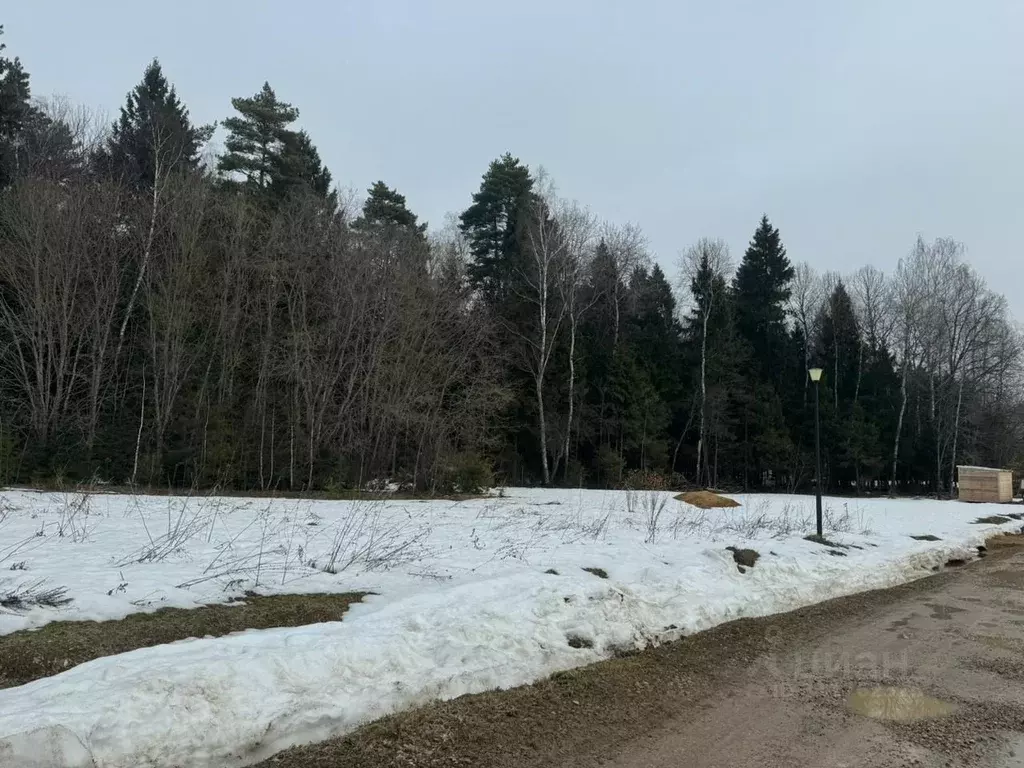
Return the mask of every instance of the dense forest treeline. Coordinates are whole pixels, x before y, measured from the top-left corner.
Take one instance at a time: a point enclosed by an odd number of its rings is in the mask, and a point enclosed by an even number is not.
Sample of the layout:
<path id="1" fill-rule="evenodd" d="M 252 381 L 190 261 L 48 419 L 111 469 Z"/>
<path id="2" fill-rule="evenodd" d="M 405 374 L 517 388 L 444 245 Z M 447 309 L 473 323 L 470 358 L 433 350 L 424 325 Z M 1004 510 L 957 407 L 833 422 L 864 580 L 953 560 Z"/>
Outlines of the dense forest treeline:
<path id="1" fill-rule="evenodd" d="M 789 259 L 779 231 L 764 217 L 735 265 L 724 242 L 705 238 L 687 248 L 671 280 L 653 260 L 638 227 L 601 222 L 582 205 L 558 198 L 552 181 L 507 153 L 490 164 L 461 214 L 429 233 L 398 191 L 377 181 L 359 206 L 338 192 L 296 110 L 269 87 L 231 101 L 222 154 L 208 154 L 215 126 L 197 124 L 155 60 L 109 126 L 64 103 L 33 100 L 24 65 L 0 48 L 0 482 L 83 481 L 269 490 L 340 490 L 386 479 L 426 491 L 470 490 L 489 481 L 600 486 L 690 484 L 729 488 L 801 489 L 813 483 L 813 387 L 806 370 L 820 366 L 824 481 L 835 491 L 947 492 L 959 463 L 1019 466 L 1024 423 L 1020 335 L 1002 298 L 965 262 L 959 242 L 914 242 L 890 275 L 868 266 L 844 275 L 818 273 Z"/>

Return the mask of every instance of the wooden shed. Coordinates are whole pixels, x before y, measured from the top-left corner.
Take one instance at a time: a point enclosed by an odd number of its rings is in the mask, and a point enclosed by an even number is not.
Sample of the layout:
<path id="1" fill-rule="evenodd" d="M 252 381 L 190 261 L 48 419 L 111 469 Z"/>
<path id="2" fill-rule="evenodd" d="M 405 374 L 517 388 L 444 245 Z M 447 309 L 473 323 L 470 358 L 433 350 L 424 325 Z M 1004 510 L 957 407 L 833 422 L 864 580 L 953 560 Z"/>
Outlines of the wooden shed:
<path id="1" fill-rule="evenodd" d="M 961 501 L 974 502 L 1007 503 L 1013 500 L 1013 474 L 1011 470 L 992 468 L 968 466 L 958 466 L 958 497 Z"/>

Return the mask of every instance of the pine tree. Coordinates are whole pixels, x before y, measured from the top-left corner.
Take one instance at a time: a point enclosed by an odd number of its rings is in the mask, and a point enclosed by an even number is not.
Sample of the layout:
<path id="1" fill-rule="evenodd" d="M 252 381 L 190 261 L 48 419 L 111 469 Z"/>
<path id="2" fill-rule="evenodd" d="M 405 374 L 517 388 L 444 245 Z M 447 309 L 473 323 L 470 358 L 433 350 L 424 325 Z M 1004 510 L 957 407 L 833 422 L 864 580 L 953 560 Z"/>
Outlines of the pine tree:
<path id="1" fill-rule="evenodd" d="M 767 216 L 763 216 L 737 272 L 733 285 L 735 296 L 737 330 L 751 347 L 752 362 L 759 377 L 778 386 L 781 379 L 780 359 L 786 345 L 785 304 L 790 295 L 790 283 L 794 276 L 794 272 L 781 241 L 778 229 L 771 226 Z"/>
<path id="2" fill-rule="evenodd" d="M 399 230 L 425 238 L 427 223 L 418 224 L 418 216 L 407 207 L 406 197 L 394 189 L 389 187 L 382 181 L 377 181 L 368 189 L 368 196 L 362 207 L 362 214 L 353 224 L 353 228 L 366 231 L 373 230 Z"/>
<path id="3" fill-rule="evenodd" d="M 158 60 L 154 59 L 145 69 L 142 80 L 128 95 L 105 147 L 96 156 L 96 166 L 104 175 L 141 188 L 151 188 L 159 176 L 186 171 L 196 171 L 200 166 L 202 149 L 212 136 L 214 126 L 193 126 L 187 109 L 181 102 L 173 85 L 169 84 Z"/>
<path id="4" fill-rule="evenodd" d="M 11 59 L 0 55 L 0 189 L 8 186 L 17 174 L 19 162 L 18 152 L 25 126 L 36 112 L 30 102 L 29 74 L 25 70 L 18 58 Z M 6 45 L 0 42 L 0 54 L 6 49 Z M 0 24 L 0 36 L 4 27 Z"/>
<path id="5" fill-rule="evenodd" d="M 253 191 L 267 191 L 279 175 L 286 141 L 290 139 L 288 127 L 298 118 L 299 111 L 290 104 L 280 101 L 268 83 L 264 83 L 262 90 L 250 98 L 232 98 L 232 105 L 239 114 L 225 119 L 223 123 L 229 134 L 225 142 L 226 152 L 218 161 L 218 170 L 225 174 L 240 174 L 245 177 L 245 186 Z M 293 151 L 297 148 L 293 142 Z"/>
<path id="6" fill-rule="evenodd" d="M 533 180 L 527 167 L 510 154 L 506 154 L 492 162 L 483 177 L 479 191 L 473 195 L 473 204 L 460 215 L 460 227 L 468 240 L 473 259 L 468 268 L 468 275 L 471 286 L 482 293 L 485 300 L 494 306 L 512 298 L 522 256 L 522 233 L 533 205 Z"/>

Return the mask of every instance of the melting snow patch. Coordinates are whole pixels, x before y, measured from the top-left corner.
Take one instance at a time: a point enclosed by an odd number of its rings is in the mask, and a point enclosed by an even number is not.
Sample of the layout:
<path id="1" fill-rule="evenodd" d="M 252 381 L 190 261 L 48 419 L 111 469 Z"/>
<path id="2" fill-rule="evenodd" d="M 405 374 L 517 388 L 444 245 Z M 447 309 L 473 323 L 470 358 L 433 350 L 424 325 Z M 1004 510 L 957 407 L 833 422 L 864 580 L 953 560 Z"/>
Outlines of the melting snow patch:
<path id="1" fill-rule="evenodd" d="M 223 602 L 252 589 L 264 593 L 373 591 L 340 622 L 260 631 L 147 648 L 85 664 L 0 694 L 0 765 L 31 765 L 21 755 L 48 754 L 40 765 L 104 767 L 251 764 L 289 746 L 335 736 L 394 711 L 463 694 L 526 684 L 560 671 L 705 629 L 735 618 L 780 612 L 834 597 L 917 579 L 951 560 L 973 558 L 986 537 L 1007 527 L 972 523 L 979 510 L 953 502 L 873 500 L 853 503 L 829 500 L 825 534 L 846 556 L 831 556 L 830 548 L 803 539 L 814 526 L 813 501 L 803 497 L 739 496 L 737 509 L 702 510 L 670 500 L 655 529 L 621 492 L 508 490 L 503 497 L 459 502 L 319 502 L 292 500 L 135 498 L 100 494 L 74 506 L 79 534 L 63 537 L 56 531 L 69 506 L 59 495 L 10 492 L 1 541 L 30 541 L 15 554 L 33 578 L 67 590 L 70 605 L 0 613 L 0 634 L 64 619 L 111 619 L 142 610 Z M 772 553 L 741 575 L 730 547 Z M 940 541 L 913 540 L 921 530 L 934 531 Z M 8 575 L 0 562 L 0 587 Z M 584 569 L 605 570 L 606 579 Z"/>

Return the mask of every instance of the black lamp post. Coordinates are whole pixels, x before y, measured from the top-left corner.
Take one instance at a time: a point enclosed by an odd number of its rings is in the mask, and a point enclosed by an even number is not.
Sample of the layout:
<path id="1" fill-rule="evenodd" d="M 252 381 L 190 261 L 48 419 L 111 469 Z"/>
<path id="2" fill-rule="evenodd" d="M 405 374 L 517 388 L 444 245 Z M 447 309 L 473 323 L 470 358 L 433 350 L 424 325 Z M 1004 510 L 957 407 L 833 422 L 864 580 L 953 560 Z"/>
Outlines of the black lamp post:
<path id="1" fill-rule="evenodd" d="M 819 384 L 823 372 L 822 368 L 809 368 L 810 379 L 814 383 L 815 397 L 815 441 L 816 463 L 816 513 L 817 535 L 819 539 L 823 538 L 822 492 L 821 487 L 822 482 L 820 436 L 820 407 Z"/>

